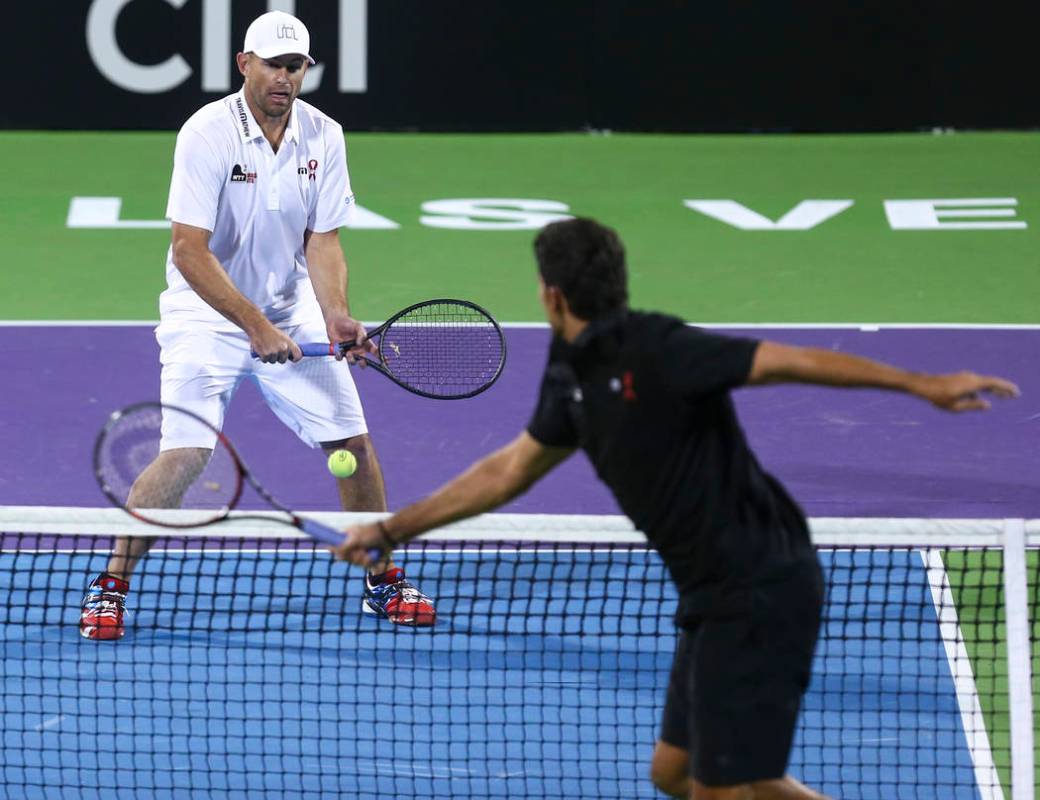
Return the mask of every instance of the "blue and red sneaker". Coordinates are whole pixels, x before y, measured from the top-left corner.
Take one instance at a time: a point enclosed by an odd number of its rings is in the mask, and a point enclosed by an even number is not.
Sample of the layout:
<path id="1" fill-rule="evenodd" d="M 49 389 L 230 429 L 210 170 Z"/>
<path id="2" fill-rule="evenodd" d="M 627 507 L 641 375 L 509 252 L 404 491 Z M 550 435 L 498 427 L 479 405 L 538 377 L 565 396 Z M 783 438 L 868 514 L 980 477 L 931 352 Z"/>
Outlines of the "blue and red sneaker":
<path id="1" fill-rule="evenodd" d="M 406 579 L 402 569 L 395 567 L 380 576 L 366 575 L 362 609 L 366 614 L 377 614 L 395 624 L 413 626 L 433 626 L 436 620 L 436 612 L 432 600 Z"/>
<path id="2" fill-rule="evenodd" d="M 109 640 L 121 638 L 125 632 L 124 622 L 126 597 L 129 589 L 129 583 L 107 573 L 101 573 L 88 587 L 83 602 L 79 626 L 80 635 L 85 638 L 97 640 Z"/>

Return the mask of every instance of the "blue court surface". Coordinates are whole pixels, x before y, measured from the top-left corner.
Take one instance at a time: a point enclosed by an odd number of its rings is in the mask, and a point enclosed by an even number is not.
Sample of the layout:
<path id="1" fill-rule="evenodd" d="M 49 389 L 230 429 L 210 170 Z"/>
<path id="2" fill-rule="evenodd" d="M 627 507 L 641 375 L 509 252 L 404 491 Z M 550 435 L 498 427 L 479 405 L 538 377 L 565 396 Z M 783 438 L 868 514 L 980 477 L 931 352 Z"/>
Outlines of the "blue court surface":
<path id="1" fill-rule="evenodd" d="M 674 591 L 657 557 L 641 549 L 434 549 L 406 552 L 403 561 L 438 603 L 439 624 L 432 629 L 396 629 L 360 612 L 360 575 L 311 550 L 157 550 L 148 558 L 133 591 L 127 636 L 117 643 L 82 641 L 75 628 L 83 586 L 105 561 L 99 554 L 27 549 L 0 554 L 0 588 L 7 617 L 0 629 L 3 699 L 0 798 L 261 798 L 304 797 L 443 798 L 658 797 L 647 776 L 674 644 Z M 790 772 L 836 798 L 989 798 L 979 790 L 951 669 L 920 553 L 823 552 L 830 585 L 828 614 Z"/>

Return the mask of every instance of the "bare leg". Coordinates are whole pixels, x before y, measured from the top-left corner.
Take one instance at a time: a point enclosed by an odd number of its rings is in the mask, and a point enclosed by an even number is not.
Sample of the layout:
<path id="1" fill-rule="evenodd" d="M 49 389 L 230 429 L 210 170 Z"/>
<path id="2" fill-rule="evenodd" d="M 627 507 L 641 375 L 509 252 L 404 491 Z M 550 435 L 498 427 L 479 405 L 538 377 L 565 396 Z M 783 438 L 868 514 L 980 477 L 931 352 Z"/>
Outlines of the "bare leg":
<path id="1" fill-rule="evenodd" d="M 786 776 L 780 779 L 753 783 L 752 786 L 755 800 L 828 800 L 825 796 L 811 789 L 790 776 Z"/>
<path id="2" fill-rule="evenodd" d="M 688 751 L 674 745 L 658 740 L 656 744 L 651 765 L 651 779 L 655 786 L 667 795 L 684 800 L 690 796 L 691 786 L 691 781 L 688 776 L 689 766 Z"/>
<path id="3" fill-rule="evenodd" d="M 357 459 L 358 467 L 354 475 L 348 478 L 336 479 L 342 508 L 347 511 L 386 511 L 387 507 L 384 480 L 376 453 L 369 436 L 365 434 L 337 442 L 322 443 L 326 456 L 339 449 L 346 449 L 351 451 Z"/>
<path id="4" fill-rule="evenodd" d="M 689 800 L 827 800 L 826 797 L 805 786 L 789 776 L 778 779 L 726 787 L 708 787 L 692 779 L 689 796 Z"/>
<path id="5" fill-rule="evenodd" d="M 688 750 L 657 740 L 651 766 L 651 778 L 656 787 L 669 796 L 689 800 L 828 800 L 825 796 L 810 789 L 789 776 L 778 779 L 724 787 L 708 787 L 689 777 L 689 759 Z"/>
<path id="6" fill-rule="evenodd" d="M 751 785 L 746 784 L 724 787 L 708 787 L 692 779 L 690 780 L 691 788 L 688 796 L 689 800 L 757 800 Z"/>
<path id="7" fill-rule="evenodd" d="M 342 508 L 346 511 L 376 512 L 387 510 L 387 506 L 384 481 L 380 465 L 374 447 L 367 433 L 340 441 L 321 443 L 326 456 L 339 449 L 349 449 L 356 457 L 358 466 L 354 475 L 348 478 L 336 478 Z M 392 559 L 388 558 L 372 566 L 371 572 L 376 575 L 393 567 Z"/>
<path id="8" fill-rule="evenodd" d="M 179 448 L 162 452 L 139 476 L 130 491 L 126 506 L 133 508 L 175 508 L 179 507 L 187 490 L 206 466 L 212 450 L 200 448 Z M 154 538 L 117 538 L 106 572 L 128 582 L 140 560 L 155 542 Z"/>

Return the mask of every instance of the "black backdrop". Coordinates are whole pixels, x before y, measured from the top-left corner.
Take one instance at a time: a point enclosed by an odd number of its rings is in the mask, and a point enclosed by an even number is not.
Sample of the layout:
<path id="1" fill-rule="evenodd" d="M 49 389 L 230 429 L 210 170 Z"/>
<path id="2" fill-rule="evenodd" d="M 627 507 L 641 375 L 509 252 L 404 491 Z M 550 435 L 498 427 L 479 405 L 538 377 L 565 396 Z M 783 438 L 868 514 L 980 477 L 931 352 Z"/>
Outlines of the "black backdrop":
<path id="1" fill-rule="evenodd" d="M 654 131 L 766 131 L 909 130 L 936 127 L 1040 127 L 1039 76 L 1032 31 L 1020 6 L 923 2 L 813 2 L 641 0 L 483 0 L 367 0 L 367 84 L 365 92 L 340 92 L 337 85 L 339 0 L 297 0 L 296 12 L 312 30 L 312 51 L 327 68 L 320 89 L 304 97 L 354 130 L 508 131 L 598 129 Z M 7 0 L 0 24 L 17 32 L 5 49 L 8 85 L 17 94 L 0 107 L 0 128 L 176 129 L 199 105 L 238 88 L 236 71 L 227 90 L 203 92 L 201 77 L 203 4 L 230 8 L 230 34 L 225 57 L 230 65 L 250 19 L 268 8 L 264 0 L 129 0 L 117 18 L 116 39 L 127 59 L 153 65 L 179 53 L 193 72 L 180 86 L 148 95 L 119 88 L 101 74 L 87 50 L 85 30 L 90 6 L 118 7 L 121 0 Z"/>

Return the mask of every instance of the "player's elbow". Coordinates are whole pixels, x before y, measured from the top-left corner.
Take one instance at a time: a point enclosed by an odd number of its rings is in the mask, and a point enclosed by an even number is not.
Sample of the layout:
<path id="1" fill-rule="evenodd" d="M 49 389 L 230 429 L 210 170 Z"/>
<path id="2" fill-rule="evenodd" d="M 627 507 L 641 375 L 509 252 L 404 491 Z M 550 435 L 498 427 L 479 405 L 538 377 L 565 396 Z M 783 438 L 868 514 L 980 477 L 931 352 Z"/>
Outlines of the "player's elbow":
<path id="1" fill-rule="evenodd" d="M 485 509 L 497 507 L 524 493 L 540 478 L 570 453 L 567 449 L 545 447 L 535 440 L 525 431 L 510 443 L 482 460 L 476 470 L 480 474 L 479 487 Z"/>
<path id="2" fill-rule="evenodd" d="M 498 507 L 508 502 L 524 492 L 530 486 L 533 481 L 526 478 L 522 471 L 516 465 L 507 461 L 497 464 L 488 483 L 488 497 L 493 507 Z"/>
<path id="3" fill-rule="evenodd" d="M 174 266 L 183 273 L 190 273 L 192 266 L 198 261 L 198 248 L 195 243 L 185 239 L 174 239 L 171 245 L 171 256 Z"/>
<path id="4" fill-rule="evenodd" d="M 174 223 L 171 241 L 171 258 L 174 265 L 183 273 L 191 270 L 192 266 L 208 254 L 209 231 L 191 226 Z"/>
<path id="5" fill-rule="evenodd" d="M 507 447 L 488 463 L 489 471 L 489 479 L 487 483 L 488 494 L 493 506 L 497 507 L 513 499 L 527 490 L 538 477 L 528 467 L 527 463 L 511 448 Z"/>

